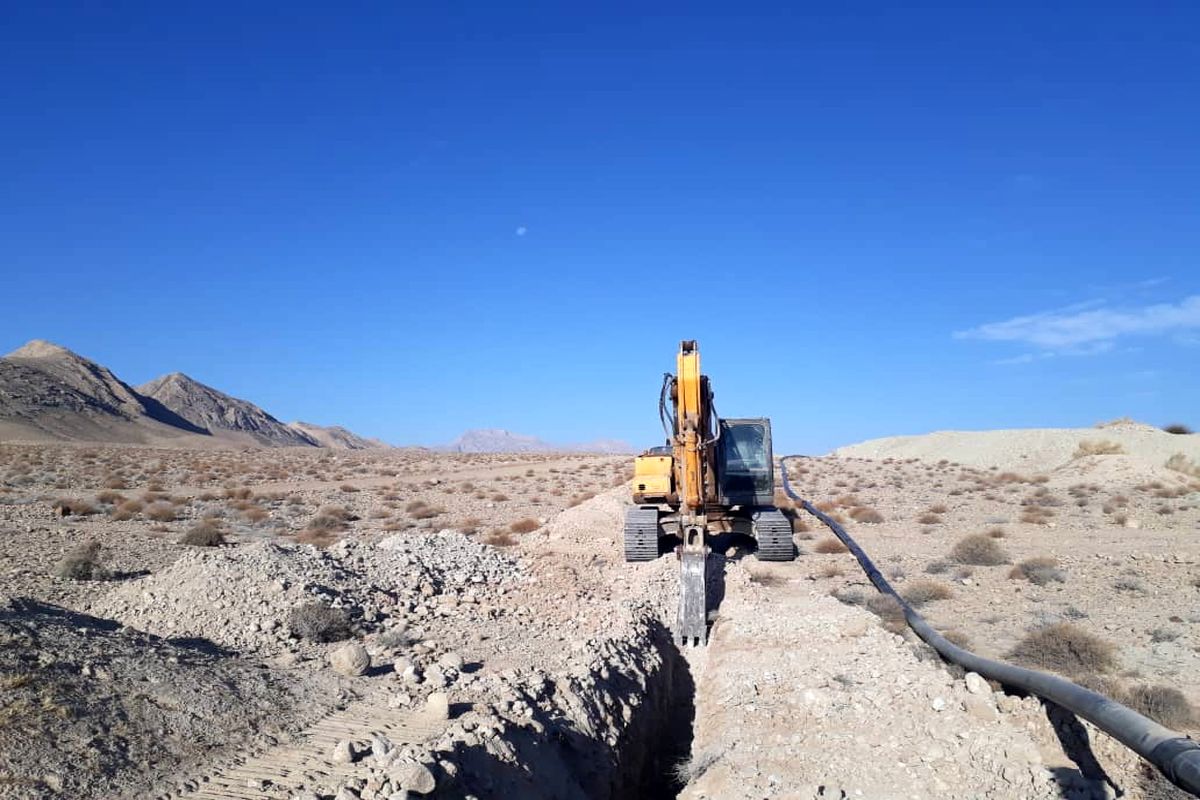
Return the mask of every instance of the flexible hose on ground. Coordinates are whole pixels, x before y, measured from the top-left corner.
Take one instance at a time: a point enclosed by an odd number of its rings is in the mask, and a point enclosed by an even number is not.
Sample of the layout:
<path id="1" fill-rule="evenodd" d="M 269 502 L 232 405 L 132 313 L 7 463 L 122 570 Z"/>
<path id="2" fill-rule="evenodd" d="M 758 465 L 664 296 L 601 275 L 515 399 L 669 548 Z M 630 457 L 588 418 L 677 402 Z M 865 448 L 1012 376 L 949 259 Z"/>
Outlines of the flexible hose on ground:
<path id="1" fill-rule="evenodd" d="M 897 601 L 910 628 L 945 659 L 1002 684 L 1017 687 L 1050 701 L 1086 719 L 1154 765 L 1171 783 L 1200 798 L 1200 745 L 1189 737 L 1165 727 L 1145 716 L 1096 692 L 1086 689 L 1058 676 L 983 657 L 955 645 L 941 635 L 896 592 L 853 538 L 834 520 L 794 492 L 789 481 L 786 465 L 781 462 L 784 492 L 793 500 L 831 529 L 855 557 L 874 586 Z"/>

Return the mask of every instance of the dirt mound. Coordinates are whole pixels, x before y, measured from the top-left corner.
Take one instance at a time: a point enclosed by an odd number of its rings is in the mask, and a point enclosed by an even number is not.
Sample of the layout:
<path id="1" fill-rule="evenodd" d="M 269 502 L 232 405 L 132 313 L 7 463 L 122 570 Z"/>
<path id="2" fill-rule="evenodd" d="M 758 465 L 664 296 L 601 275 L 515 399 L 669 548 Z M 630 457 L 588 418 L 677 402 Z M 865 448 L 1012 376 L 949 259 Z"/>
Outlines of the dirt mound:
<path id="1" fill-rule="evenodd" d="M 304 648 L 291 629 L 288 618 L 296 607 L 313 600 L 344 611 L 353 624 L 366 631 L 381 629 L 391 619 L 432 598 L 452 594 L 477 602 L 494 597 L 516 574 L 512 562 L 491 548 L 471 542 L 459 533 L 447 532 L 421 537 L 390 536 L 377 544 L 349 540 L 323 551 L 310 546 L 258 543 L 232 548 L 197 548 L 160 572 L 119 586 L 95 604 L 92 611 L 161 636 L 204 638 L 229 648 L 270 654 Z"/>
<path id="2" fill-rule="evenodd" d="M 837 449 L 832 455 L 854 458 L 936 461 L 944 460 L 968 466 L 1025 472 L 1048 472 L 1069 465 L 1078 458 L 1123 455 L 1140 469 L 1160 469 L 1173 454 L 1180 453 L 1194 460 L 1200 459 L 1200 435 L 1172 435 L 1151 426 L 1129 422 L 1122 422 L 1094 428 L 1062 429 L 1025 429 L 978 431 L 941 431 L 923 435 L 881 438 Z"/>
<path id="3" fill-rule="evenodd" d="M 321 713 L 332 687 L 328 676 L 273 673 L 200 647 L 172 643 L 61 608 L 26 600 L 0 603 L 0 798 L 88 797 L 147 797 L 177 770 L 193 767 L 206 759 L 236 750 L 242 742 L 264 735 L 276 735 Z"/>

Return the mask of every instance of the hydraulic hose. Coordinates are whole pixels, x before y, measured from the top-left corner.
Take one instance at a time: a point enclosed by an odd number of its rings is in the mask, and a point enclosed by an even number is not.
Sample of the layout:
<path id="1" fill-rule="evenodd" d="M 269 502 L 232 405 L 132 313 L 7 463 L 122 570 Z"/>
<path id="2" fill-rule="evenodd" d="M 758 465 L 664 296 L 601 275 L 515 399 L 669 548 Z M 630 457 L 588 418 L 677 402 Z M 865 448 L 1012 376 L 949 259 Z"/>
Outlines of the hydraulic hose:
<path id="1" fill-rule="evenodd" d="M 925 642 L 947 660 L 1002 684 L 1019 688 L 1050 701 L 1086 719 L 1152 764 L 1173 784 L 1200 798 L 1200 745 L 1186 735 L 1169 729 L 1128 707 L 1058 676 L 983 657 L 955 645 L 942 636 L 896 592 L 861 548 L 840 524 L 795 493 L 789 480 L 786 464 L 781 459 L 781 471 L 785 494 L 828 527 L 851 552 L 878 591 L 895 599 L 902 610 L 908 626 Z"/>

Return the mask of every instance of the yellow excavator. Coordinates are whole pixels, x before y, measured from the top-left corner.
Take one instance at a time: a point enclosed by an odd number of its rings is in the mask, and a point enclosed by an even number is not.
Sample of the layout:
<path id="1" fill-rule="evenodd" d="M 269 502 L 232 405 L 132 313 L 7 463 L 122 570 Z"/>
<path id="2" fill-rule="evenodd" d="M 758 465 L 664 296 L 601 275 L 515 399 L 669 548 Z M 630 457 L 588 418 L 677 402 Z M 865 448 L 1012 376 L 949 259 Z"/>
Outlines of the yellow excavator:
<path id="1" fill-rule="evenodd" d="M 694 340 L 683 340 L 678 354 L 676 374 L 665 373 L 659 401 L 659 414 L 668 440 L 665 446 L 652 448 L 636 458 L 631 488 L 634 505 L 627 509 L 624 524 L 625 561 L 629 562 L 652 561 L 672 545 L 680 564 L 680 598 L 676 638 L 683 643 L 703 643 L 707 637 L 708 608 L 706 585 L 706 569 L 711 537 L 725 532 L 751 535 L 757 542 L 756 558 L 768 561 L 790 561 L 796 557 L 790 520 L 774 506 L 774 476 L 770 421 L 765 418 L 721 419 L 716 415 L 709 378 L 701 373 L 699 350 Z"/>

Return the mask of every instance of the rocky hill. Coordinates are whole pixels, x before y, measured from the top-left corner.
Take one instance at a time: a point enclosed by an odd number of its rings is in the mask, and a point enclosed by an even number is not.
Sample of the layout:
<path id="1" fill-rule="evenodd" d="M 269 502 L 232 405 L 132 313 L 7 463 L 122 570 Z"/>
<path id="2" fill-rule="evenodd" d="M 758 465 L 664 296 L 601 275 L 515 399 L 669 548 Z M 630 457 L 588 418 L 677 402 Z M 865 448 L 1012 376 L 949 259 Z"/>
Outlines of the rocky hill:
<path id="1" fill-rule="evenodd" d="M 358 450 L 386 448 L 390 446 L 377 439 L 363 437 L 341 426 L 322 426 L 300 421 L 289 423 L 290 428 L 297 431 L 322 447 L 333 449 Z"/>
<path id="2" fill-rule="evenodd" d="M 218 447 L 234 445 L 324 447 L 334 449 L 362 449 L 386 446 L 336 426 L 325 428 L 305 423 L 286 425 L 253 403 L 228 395 L 180 373 L 172 373 L 135 388 L 119 379 L 111 370 L 59 345 L 42 340 L 35 340 L 0 358 L 0 441 L 74 441 L 190 447 Z"/>
<path id="3" fill-rule="evenodd" d="M 51 440 L 79 440 L 105 442 L 154 443 L 207 436 L 207 430 L 187 421 L 152 399 L 141 396 L 105 367 L 50 342 L 34 340 L 0 359 L 0 439 Z"/>
<path id="4" fill-rule="evenodd" d="M 316 442 L 304 433 L 281 422 L 253 403 L 226 394 L 199 382 L 182 373 L 176 372 L 155 379 L 138 387 L 138 392 L 157 401 L 184 419 L 221 437 L 233 439 L 246 439 L 265 446 L 318 446 Z"/>

